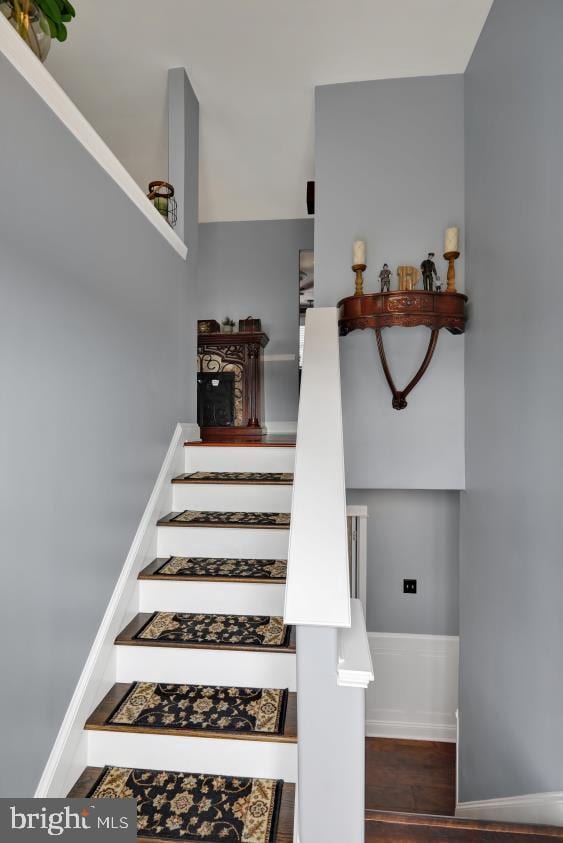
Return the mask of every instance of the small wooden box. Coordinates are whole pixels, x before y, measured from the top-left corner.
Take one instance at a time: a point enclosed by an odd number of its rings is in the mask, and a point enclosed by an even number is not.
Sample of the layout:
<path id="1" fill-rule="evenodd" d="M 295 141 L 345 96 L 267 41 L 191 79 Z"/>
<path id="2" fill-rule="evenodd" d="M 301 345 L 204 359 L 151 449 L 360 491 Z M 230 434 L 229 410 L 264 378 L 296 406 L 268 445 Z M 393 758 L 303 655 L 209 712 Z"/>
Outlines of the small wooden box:
<path id="1" fill-rule="evenodd" d="M 209 319 L 207 320 L 198 320 L 197 326 L 198 334 L 216 333 L 220 332 L 220 326 L 217 320 Z"/>
<path id="2" fill-rule="evenodd" d="M 248 318 L 239 320 L 239 333 L 254 333 L 261 332 L 261 320 L 257 318 L 246 317 Z"/>

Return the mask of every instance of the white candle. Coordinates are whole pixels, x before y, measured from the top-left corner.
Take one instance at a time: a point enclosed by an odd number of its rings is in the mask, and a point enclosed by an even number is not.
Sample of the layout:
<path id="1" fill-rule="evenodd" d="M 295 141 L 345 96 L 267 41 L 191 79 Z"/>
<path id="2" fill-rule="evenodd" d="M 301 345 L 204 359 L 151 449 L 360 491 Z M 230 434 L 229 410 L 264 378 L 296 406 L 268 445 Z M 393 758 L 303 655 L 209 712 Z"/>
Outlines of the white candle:
<path id="1" fill-rule="evenodd" d="M 459 252 L 459 227 L 451 227 L 446 229 L 444 241 L 444 253 L 453 252 Z"/>
<path id="2" fill-rule="evenodd" d="M 353 247 L 353 265 L 366 264 L 366 245 L 364 241 L 359 240 L 354 242 Z"/>

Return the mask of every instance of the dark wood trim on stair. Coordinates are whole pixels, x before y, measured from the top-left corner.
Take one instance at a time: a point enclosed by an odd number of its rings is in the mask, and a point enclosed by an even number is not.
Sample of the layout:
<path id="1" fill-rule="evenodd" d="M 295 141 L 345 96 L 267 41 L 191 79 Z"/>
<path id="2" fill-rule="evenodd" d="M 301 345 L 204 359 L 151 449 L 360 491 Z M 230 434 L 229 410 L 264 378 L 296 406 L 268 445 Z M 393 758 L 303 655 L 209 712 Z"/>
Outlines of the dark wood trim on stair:
<path id="1" fill-rule="evenodd" d="M 284 782 L 283 786 L 277 831 L 273 843 L 293 843 L 294 817 L 295 793 L 295 785 Z M 103 767 L 87 767 L 83 772 L 69 793 L 67 798 L 85 798 L 103 772 Z M 165 836 L 160 838 L 138 836 L 137 843 L 154 843 L 158 840 L 166 840 Z M 198 771 L 189 771 L 196 773 Z"/>
<path id="2" fill-rule="evenodd" d="M 285 584 L 286 578 L 276 578 L 268 577 L 260 578 L 222 577 L 218 576 L 200 577 L 193 577 L 182 575 L 169 575 L 154 573 L 168 561 L 171 557 L 157 558 L 142 570 L 138 575 L 138 580 L 149 581 L 192 582 L 214 582 L 260 584 Z"/>
<path id="3" fill-rule="evenodd" d="M 206 522 L 198 523 L 172 520 L 187 510 L 172 511 L 157 521 L 157 526 L 196 529 L 216 529 L 241 529 L 272 530 L 289 530 L 289 524 L 266 524 L 239 522 Z"/>
<path id="4" fill-rule="evenodd" d="M 184 445 L 187 447 L 295 447 L 296 443 L 296 439 L 295 435 L 271 434 L 267 434 L 262 436 L 260 440 L 246 440 L 241 437 L 241 440 L 217 441 L 185 441 Z"/>
<path id="5" fill-rule="evenodd" d="M 466 819 L 455 817 L 447 817 L 366 810 L 366 843 L 390 843 L 395 840 L 404 843 L 419 843 L 419 841 L 441 841 L 449 843 L 509 843 L 520 840 L 524 843 L 550 843 L 554 840 L 563 840 L 563 829 L 550 826 L 517 824 Z"/>
<path id="6" fill-rule="evenodd" d="M 228 644 L 208 642 L 201 643 L 161 641 L 152 639 L 140 639 L 135 637 L 148 622 L 154 613 L 138 613 L 133 619 L 117 636 L 114 643 L 118 645 L 159 647 L 213 650 L 291 654 L 296 652 L 296 636 L 295 627 L 291 626 L 290 640 L 286 647 L 257 646 L 238 646 L 234 644 Z"/>
<path id="7" fill-rule="evenodd" d="M 276 734 L 219 730 L 211 730 L 176 728 L 153 728 L 146 726 L 139 727 L 126 725 L 110 724 L 106 722 L 122 701 L 131 687 L 131 683 L 116 683 L 92 713 L 85 724 L 85 729 L 97 731 L 122 732 L 204 738 L 249 740 L 262 742 L 289 743 L 297 743 L 297 694 L 291 691 L 288 695 L 283 734 Z"/>

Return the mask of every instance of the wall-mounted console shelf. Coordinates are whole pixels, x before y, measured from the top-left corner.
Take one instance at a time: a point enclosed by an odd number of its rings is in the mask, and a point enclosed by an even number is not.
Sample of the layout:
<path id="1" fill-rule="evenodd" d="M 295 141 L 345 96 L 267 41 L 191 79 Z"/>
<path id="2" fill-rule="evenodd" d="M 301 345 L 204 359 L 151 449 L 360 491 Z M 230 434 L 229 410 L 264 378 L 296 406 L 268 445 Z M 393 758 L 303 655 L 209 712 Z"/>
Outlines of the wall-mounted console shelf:
<path id="1" fill-rule="evenodd" d="M 460 293 L 414 290 L 364 294 L 347 297 L 338 302 L 340 335 L 344 336 L 354 330 L 370 328 L 375 331 L 378 349 L 385 376 L 393 396 L 393 408 L 400 410 L 407 406 L 406 398 L 419 382 L 428 368 L 436 347 L 439 332 L 443 327 L 455 335 L 464 333 L 466 320 L 465 307 L 468 297 Z M 427 351 L 419 370 L 403 390 L 398 390 L 394 383 L 386 356 L 381 331 L 384 327 L 404 327 L 425 326 L 432 330 Z"/>

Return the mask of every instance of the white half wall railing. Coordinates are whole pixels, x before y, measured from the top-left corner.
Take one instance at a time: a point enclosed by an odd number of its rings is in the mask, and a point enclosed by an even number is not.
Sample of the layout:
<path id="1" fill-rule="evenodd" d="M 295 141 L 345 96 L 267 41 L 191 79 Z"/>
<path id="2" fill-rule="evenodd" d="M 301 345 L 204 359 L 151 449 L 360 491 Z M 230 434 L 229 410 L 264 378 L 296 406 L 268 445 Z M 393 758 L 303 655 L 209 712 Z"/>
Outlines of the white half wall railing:
<path id="1" fill-rule="evenodd" d="M 188 248 L 147 198 L 143 191 L 45 67 L 33 53 L 4 16 L 0 14 L 0 52 L 44 101 L 51 111 L 108 174 L 138 209 L 171 245 L 182 259 L 186 259 Z"/>
<path id="2" fill-rule="evenodd" d="M 297 837 L 300 843 L 342 843 L 364 843 L 365 738 L 365 690 L 374 675 L 361 600 L 350 597 L 350 569 L 344 459 L 337 308 L 314 308 L 307 311 L 296 447 L 284 621 L 297 627 L 298 770 Z"/>

